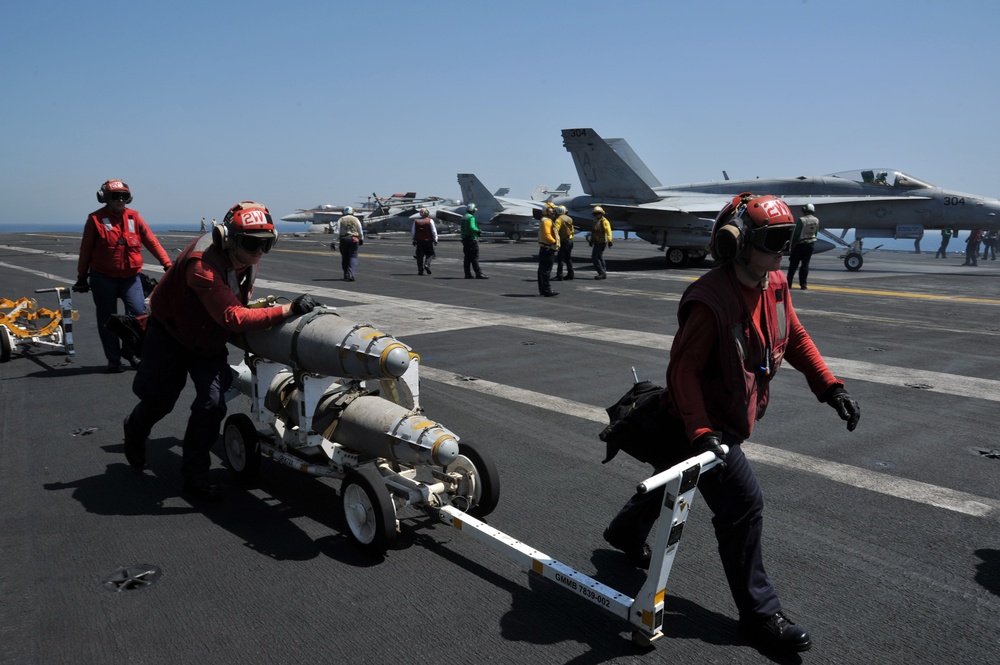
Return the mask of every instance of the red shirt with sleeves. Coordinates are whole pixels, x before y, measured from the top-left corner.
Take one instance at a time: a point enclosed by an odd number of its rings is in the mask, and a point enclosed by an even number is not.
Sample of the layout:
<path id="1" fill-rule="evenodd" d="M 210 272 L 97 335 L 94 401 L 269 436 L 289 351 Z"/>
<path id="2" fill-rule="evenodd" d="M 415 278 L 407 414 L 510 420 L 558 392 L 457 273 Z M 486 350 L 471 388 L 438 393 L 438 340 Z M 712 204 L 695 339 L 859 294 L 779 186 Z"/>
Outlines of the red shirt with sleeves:
<path id="1" fill-rule="evenodd" d="M 141 249 L 144 245 L 165 269 L 171 267 L 171 260 L 139 213 L 127 207 L 122 214 L 117 214 L 106 206 L 89 214 L 85 225 L 78 263 L 78 277 L 84 277 L 90 269 L 110 277 L 122 279 L 135 276 L 142 270 L 143 264 Z"/>
<path id="2" fill-rule="evenodd" d="M 712 311 L 705 303 L 693 301 L 687 318 L 675 336 L 671 349 L 667 375 L 668 384 L 672 387 L 669 398 L 675 412 L 684 422 L 687 435 L 691 441 L 708 432 L 722 430 L 718 425 L 713 425 L 707 413 L 701 380 L 714 354 L 719 354 L 720 344 L 718 326 Z M 844 385 L 829 370 L 812 340 L 799 321 L 789 299 L 785 300 L 790 332 L 784 358 L 796 369 L 805 375 L 811 391 L 820 399 L 831 387 Z M 755 330 L 760 334 L 760 311 L 763 298 L 761 290 L 741 286 L 742 294 L 752 315 Z"/>
<path id="3" fill-rule="evenodd" d="M 210 234 L 192 243 L 178 258 L 177 265 L 165 274 L 151 296 L 150 307 L 153 315 L 184 346 L 202 355 L 226 353 L 226 345 L 234 333 L 268 328 L 284 320 L 283 307 L 248 308 L 256 271 L 252 266 L 236 271 L 227 252 L 212 245 Z"/>

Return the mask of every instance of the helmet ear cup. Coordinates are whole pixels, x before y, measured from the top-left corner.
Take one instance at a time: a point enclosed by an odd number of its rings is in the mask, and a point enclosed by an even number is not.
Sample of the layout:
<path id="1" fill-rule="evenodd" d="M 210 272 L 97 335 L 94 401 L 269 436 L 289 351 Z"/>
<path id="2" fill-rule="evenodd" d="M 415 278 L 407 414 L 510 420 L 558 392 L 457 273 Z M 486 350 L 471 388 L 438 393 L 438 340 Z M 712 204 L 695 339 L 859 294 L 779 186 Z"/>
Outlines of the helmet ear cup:
<path id="1" fill-rule="evenodd" d="M 97 190 L 96 194 L 98 202 L 101 203 L 106 203 L 104 193 L 104 191 L 103 186 L 101 189 Z"/>
<path id="2" fill-rule="evenodd" d="M 226 224 L 214 225 L 212 231 L 212 244 L 221 250 L 226 249 L 226 245 L 229 238 L 228 228 Z"/>
<path id="3" fill-rule="evenodd" d="M 737 217 L 731 222 L 724 225 L 718 229 L 715 235 L 711 250 L 714 259 L 724 262 L 728 262 L 733 260 L 742 253 L 745 242 L 743 224 Z"/>

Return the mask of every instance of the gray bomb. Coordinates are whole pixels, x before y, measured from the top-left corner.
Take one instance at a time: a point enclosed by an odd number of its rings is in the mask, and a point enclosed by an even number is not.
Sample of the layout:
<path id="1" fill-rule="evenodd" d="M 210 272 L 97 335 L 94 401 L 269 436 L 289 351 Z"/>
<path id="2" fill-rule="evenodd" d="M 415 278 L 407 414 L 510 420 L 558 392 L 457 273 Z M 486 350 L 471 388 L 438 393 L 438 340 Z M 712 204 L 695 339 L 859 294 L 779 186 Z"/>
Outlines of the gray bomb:
<path id="1" fill-rule="evenodd" d="M 244 333 L 234 343 L 241 348 L 264 358 L 319 375 L 348 377 L 360 380 L 375 379 L 395 379 L 401 377 L 410 365 L 410 347 L 366 324 L 354 324 L 344 320 L 331 309 L 319 308 L 310 313 L 279 323 L 268 329 Z"/>

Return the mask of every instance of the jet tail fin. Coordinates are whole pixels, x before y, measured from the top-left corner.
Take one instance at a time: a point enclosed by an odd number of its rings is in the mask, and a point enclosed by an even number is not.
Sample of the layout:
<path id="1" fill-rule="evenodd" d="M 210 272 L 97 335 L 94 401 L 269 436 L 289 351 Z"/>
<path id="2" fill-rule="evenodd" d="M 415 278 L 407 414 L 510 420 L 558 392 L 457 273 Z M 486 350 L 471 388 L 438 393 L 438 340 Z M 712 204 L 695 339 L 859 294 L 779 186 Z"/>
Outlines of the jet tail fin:
<path id="1" fill-rule="evenodd" d="M 497 199 L 481 182 L 475 174 L 463 174 L 459 173 L 457 177 L 464 203 L 474 202 L 480 210 L 480 214 L 484 219 L 503 210 L 503 206 Z"/>
<path id="2" fill-rule="evenodd" d="M 624 199 L 642 203 L 660 199 L 644 178 L 603 139 L 592 129 L 588 128 L 562 129 L 563 144 L 573 157 L 577 172 L 585 193 L 598 199 Z M 645 169 L 651 179 L 652 174 Z M 635 159 L 641 165 L 641 160 Z"/>

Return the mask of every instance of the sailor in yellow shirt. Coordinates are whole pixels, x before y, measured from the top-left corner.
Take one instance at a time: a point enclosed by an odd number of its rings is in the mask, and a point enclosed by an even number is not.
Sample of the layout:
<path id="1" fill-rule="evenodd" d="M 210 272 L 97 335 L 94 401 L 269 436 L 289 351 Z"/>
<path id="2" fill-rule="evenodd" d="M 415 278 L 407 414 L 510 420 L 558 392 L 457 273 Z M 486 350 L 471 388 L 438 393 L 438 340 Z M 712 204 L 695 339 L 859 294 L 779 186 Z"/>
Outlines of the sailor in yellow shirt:
<path id="1" fill-rule="evenodd" d="M 575 230 L 572 218 L 568 216 L 566 207 L 561 205 L 556 207 L 558 215 L 554 224 L 556 234 L 559 240 L 559 249 L 557 254 L 556 273 L 555 281 L 562 281 L 563 266 L 565 262 L 566 268 L 566 280 L 574 280 L 574 270 L 571 257 Z"/>
<path id="2" fill-rule="evenodd" d="M 555 223 L 553 219 L 555 211 L 554 207 L 549 204 L 541 220 L 538 239 L 539 247 L 539 258 L 537 278 L 539 293 L 545 297 L 551 297 L 558 296 L 557 292 L 552 291 L 550 283 L 551 273 L 555 257 L 559 249 L 559 238 L 555 231 Z"/>
<path id="3" fill-rule="evenodd" d="M 594 223 L 592 231 L 588 238 L 592 248 L 592 260 L 597 273 L 593 279 L 605 279 L 607 274 L 606 263 L 603 257 L 605 247 L 613 247 L 612 236 L 612 229 L 602 207 L 596 205 L 593 210 Z"/>

